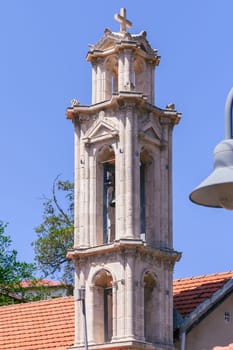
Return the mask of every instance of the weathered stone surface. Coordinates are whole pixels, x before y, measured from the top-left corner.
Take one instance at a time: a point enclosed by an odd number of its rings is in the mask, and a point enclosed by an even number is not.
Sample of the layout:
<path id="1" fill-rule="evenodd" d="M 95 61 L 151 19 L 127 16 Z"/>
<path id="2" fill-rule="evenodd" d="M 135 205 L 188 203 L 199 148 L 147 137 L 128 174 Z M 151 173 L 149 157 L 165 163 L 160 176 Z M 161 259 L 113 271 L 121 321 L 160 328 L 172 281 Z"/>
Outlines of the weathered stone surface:
<path id="1" fill-rule="evenodd" d="M 173 349 L 173 339 L 172 274 L 174 265 L 181 255 L 173 250 L 172 233 L 172 196 L 171 173 L 172 134 L 173 126 L 179 122 L 180 115 L 171 104 L 164 110 L 154 106 L 154 69 L 159 63 L 158 53 L 149 46 L 145 31 L 136 36 L 125 32 L 129 22 L 126 18 L 126 14 L 123 10 L 117 17 L 121 25 L 119 33 L 113 33 L 109 30 L 105 30 L 105 35 L 96 45 L 92 45 L 86 59 L 92 63 L 92 106 L 85 106 L 75 103 L 67 109 L 67 117 L 73 121 L 75 129 L 75 221 L 74 248 L 68 252 L 68 257 L 74 260 L 76 275 L 76 290 L 82 286 L 86 288 L 86 299 L 88 338 L 90 348 Z M 80 301 L 76 301 L 76 336 L 74 348 L 83 347 L 84 342 L 81 305 Z"/>

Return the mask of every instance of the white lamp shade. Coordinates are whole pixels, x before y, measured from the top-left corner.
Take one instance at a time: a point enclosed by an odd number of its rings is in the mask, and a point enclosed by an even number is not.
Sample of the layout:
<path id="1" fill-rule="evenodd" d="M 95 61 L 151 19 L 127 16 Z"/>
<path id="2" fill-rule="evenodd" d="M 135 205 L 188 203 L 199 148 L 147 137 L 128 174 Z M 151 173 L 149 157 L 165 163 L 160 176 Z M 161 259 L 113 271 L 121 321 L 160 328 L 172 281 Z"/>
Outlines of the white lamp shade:
<path id="1" fill-rule="evenodd" d="M 210 207 L 223 208 L 233 210 L 233 139 L 226 139 L 216 146 L 214 153 L 214 169 L 210 176 L 207 177 L 189 196 L 190 200 L 197 204 Z"/>

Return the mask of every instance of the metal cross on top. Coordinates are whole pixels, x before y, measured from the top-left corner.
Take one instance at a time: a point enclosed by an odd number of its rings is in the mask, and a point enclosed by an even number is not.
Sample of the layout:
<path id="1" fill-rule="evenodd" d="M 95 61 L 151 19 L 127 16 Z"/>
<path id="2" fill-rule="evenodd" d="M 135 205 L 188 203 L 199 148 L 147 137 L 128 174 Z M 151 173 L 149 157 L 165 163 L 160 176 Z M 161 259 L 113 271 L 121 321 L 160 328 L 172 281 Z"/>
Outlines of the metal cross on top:
<path id="1" fill-rule="evenodd" d="M 115 14 L 114 18 L 116 18 L 114 19 L 120 23 L 120 32 L 125 33 L 126 31 L 126 27 L 131 28 L 132 26 L 132 21 L 131 23 L 128 19 L 127 21 L 126 14 L 126 10 L 125 8 L 121 8 L 120 10 L 120 14 Z"/>

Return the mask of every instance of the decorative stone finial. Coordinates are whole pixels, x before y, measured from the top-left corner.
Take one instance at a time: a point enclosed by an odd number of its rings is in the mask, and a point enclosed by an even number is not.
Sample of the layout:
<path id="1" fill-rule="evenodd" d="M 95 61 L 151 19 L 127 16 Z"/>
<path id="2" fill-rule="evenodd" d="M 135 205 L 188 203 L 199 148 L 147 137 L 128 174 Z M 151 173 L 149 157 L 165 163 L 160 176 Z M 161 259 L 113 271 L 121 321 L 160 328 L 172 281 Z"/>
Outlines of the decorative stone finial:
<path id="1" fill-rule="evenodd" d="M 126 10 L 125 8 L 121 8 L 120 10 L 120 14 L 115 14 L 114 18 L 116 18 L 114 19 L 120 23 L 120 32 L 122 33 L 126 33 L 126 27 L 131 28 L 132 26 L 132 21 L 131 23 L 128 19 L 127 21 L 126 14 Z"/>
<path id="2" fill-rule="evenodd" d="M 73 107 L 80 105 L 80 102 L 74 98 L 73 100 L 72 98 L 71 105 Z"/>
<path id="3" fill-rule="evenodd" d="M 175 110 L 175 104 L 174 103 L 170 103 L 166 105 L 166 108 L 171 110 Z"/>

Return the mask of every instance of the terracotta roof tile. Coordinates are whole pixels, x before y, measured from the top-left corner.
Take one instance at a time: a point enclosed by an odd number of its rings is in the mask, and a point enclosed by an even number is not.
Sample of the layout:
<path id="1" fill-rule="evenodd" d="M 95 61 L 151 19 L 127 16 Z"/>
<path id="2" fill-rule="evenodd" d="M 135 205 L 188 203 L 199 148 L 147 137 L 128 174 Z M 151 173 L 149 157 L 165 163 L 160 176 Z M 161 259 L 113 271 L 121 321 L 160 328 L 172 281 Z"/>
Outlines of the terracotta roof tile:
<path id="1" fill-rule="evenodd" d="M 0 349 L 3 350 L 50 350 L 48 349 L 64 350 L 69 346 L 73 344 L 74 336 L 74 303 L 72 297 L 62 297 L 64 298 L 59 298 L 35 302 L 0 307 Z"/>
<path id="2" fill-rule="evenodd" d="M 63 297 L 59 298 L 35 302 L 5 306 L 0 307 L 0 350 L 50 350 L 54 349 L 59 350 L 64 350 L 73 344 L 74 338 L 74 302 L 72 297 Z M 228 272 L 209 275 L 180 279 L 174 281 L 174 308 L 184 316 L 191 312 L 202 302 L 210 297 L 228 281 L 233 277 L 233 272 Z"/>
<path id="3" fill-rule="evenodd" d="M 38 286 L 49 287 L 55 287 L 64 286 L 66 285 L 62 282 L 55 281 L 43 279 L 39 280 L 35 281 L 37 282 L 31 281 L 22 281 L 20 284 L 21 286 L 25 288 Z"/>
<path id="4" fill-rule="evenodd" d="M 185 316 L 193 311 L 196 307 L 207 299 L 211 297 L 215 292 L 224 286 L 233 276 L 233 271 L 229 271 L 231 272 L 213 274 L 187 278 L 178 279 L 173 282 L 174 308 L 183 316 Z"/>

